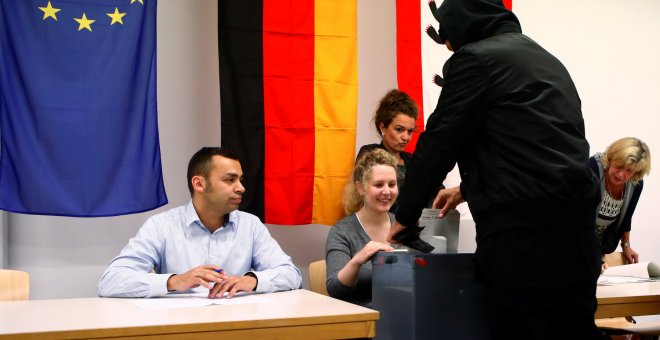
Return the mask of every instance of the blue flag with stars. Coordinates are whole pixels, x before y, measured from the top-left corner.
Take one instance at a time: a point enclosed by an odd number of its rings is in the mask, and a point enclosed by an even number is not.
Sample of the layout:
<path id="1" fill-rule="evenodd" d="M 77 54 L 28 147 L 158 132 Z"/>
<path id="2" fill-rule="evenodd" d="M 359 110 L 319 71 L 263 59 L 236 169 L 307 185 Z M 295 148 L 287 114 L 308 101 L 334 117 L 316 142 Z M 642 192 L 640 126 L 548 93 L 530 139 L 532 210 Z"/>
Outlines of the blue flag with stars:
<path id="1" fill-rule="evenodd" d="M 156 90 L 156 0 L 0 0 L 0 209 L 18 213 L 88 217 L 121 215 L 151 210 L 167 203 L 163 180 L 158 136 Z"/>

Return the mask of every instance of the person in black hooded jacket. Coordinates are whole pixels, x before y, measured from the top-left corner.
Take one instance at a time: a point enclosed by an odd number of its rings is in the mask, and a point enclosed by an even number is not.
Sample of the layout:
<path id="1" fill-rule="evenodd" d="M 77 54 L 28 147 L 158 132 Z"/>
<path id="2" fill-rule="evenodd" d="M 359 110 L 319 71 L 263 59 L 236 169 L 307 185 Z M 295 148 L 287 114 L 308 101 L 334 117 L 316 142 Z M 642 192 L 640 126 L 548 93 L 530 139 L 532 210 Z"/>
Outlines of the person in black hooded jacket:
<path id="1" fill-rule="evenodd" d="M 453 54 L 443 67 L 444 85 L 435 110 L 428 120 L 426 130 L 420 136 L 406 175 L 406 185 L 400 193 L 399 208 L 387 241 L 397 243 L 396 236 L 407 228 L 416 228 L 422 209 L 433 193 L 433 189 L 457 163 L 462 180 L 460 187 L 444 189 L 436 196 L 434 206 L 441 208 L 441 215 L 466 200 L 475 221 L 477 247 L 475 258 L 476 279 L 485 284 L 487 297 L 487 316 L 494 339 L 516 338 L 515 334 L 525 334 L 525 339 L 590 339 L 600 337 L 594 322 L 596 281 L 600 271 L 600 254 L 594 229 L 595 213 L 600 197 L 598 182 L 588 165 L 589 146 L 586 140 L 580 99 L 571 77 L 561 62 L 522 32 L 518 19 L 497 0 L 444 0 L 434 15 L 440 23 L 439 38 Z"/>

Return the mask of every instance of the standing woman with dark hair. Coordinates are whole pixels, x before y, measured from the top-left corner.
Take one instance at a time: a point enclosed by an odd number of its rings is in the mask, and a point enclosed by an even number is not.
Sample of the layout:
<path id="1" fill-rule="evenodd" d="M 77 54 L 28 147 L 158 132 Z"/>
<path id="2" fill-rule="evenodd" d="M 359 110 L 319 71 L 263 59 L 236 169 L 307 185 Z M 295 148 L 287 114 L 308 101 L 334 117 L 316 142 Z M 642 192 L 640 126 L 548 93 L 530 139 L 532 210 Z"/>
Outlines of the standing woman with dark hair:
<path id="1" fill-rule="evenodd" d="M 603 254 L 613 253 L 620 240 L 622 250 L 629 264 L 638 262 L 638 254 L 631 247 L 630 240 L 631 220 L 643 188 L 643 182 L 642 178 L 650 172 L 651 162 L 650 148 L 638 138 L 627 137 L 615 141 L 608 147 L 604 153 L 597 153 L 588 160 L 591 167 L 600 179 L 602 197 L 597 211 L 596 230 L 601 249 Z"/>
<path id="2" fill-rule="evenodd" d="M 357 159 L 361 158 L 364 152 L 373 150 L 379 148 L 387 151 L 396 158 L 397 182 L 399 188 L 403 187 L 407 165 L 412 155 L 404 150 L 410 140 L 415 129 L 415 124 L 418 114 L 418 110 L 417 106 L 410 96 L 404 92 L 394 89 L 388 92 L 381 100 L 374 116 L 374 123 L 376 130 L 382 139 L 380 144 L 368 144 L 361 147 L 358 153 Z M 391 212 L 396 212 L 396 201 L 391 208 Z"/>
<path id="3" fill-rule="evenodd" d="M 352 179 L 346 186 L 343 202 L 345 211 L 349 215 L 338 222 L 331 228 L 326 243 L 326 286 L 330 296 L 365 306 L 371 305 L 371 287 L 372 267 L 369 260 L 376 252 L 392 250 L 391 246 L 386 241 L 394 215 L 388 212 L 398 195 L 396 176 L 396 159 L 389 153 L 379 148 L 365 153 L 358 159 L 353 172 Z"/>

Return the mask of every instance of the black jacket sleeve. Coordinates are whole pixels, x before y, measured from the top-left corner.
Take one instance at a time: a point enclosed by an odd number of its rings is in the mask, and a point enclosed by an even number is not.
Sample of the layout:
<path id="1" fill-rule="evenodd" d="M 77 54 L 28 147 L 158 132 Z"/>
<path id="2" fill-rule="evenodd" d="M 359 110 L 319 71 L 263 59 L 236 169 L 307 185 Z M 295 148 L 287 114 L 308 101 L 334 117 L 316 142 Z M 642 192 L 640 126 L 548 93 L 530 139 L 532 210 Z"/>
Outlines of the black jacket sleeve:
<path id="1" fill-rule="evenodd" d="M 448 172 L 452 169 L 463 153 L 469 152 L 473 138 L 478 133 L 487 108 L 487 78 L 478 57 L 463 50 L 456 53 L 449 59 L 445 68 L 445 83 L 436 108 L 428 120 L 426 130 L 421 134 L 406 174 L 406 184 L 400 194 L 399 202 L 399 208 L 396 215 L 396 220 L 405 226 L 416 226 L 422 210 L 429 200 L 434 191 L 445 178 Z M 470 198 L 463 196 L 466 201 Z"/>

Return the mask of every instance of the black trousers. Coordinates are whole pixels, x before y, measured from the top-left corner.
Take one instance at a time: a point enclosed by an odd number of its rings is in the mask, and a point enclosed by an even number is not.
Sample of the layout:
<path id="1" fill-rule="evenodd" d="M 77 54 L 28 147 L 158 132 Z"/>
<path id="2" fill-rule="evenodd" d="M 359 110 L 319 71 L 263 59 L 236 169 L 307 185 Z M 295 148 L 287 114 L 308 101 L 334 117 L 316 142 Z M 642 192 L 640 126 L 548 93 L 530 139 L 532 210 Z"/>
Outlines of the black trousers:
<path id="1" fill-rule="evenodd" d="M 487 315 L 493 339 L 568 339 L 583 340 L 600 339 L 601 335 L 594 323 L 594 315 L 597 305 L 595 294 L 595 286 L 579 285 L 557 288 L 516 288 L 491 285 L 486 287 L 487 297 Z"/>
<path id="2" fill-rule="evenodd" d="M 526 228 L 504 229 L 478 239 L 476 257 L 477 279 L 486 285 L 488 322 L 494 339 L 600 339 L 600 334 L 594 323 L 594 315 L 597 307 L 596 292 L 596 283 L 600 268 L 600 254 L 594 230 L 590 228 L 579 228 L 555 227 L 546 225 L 542 228 Z"/>

